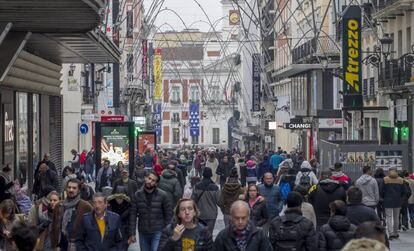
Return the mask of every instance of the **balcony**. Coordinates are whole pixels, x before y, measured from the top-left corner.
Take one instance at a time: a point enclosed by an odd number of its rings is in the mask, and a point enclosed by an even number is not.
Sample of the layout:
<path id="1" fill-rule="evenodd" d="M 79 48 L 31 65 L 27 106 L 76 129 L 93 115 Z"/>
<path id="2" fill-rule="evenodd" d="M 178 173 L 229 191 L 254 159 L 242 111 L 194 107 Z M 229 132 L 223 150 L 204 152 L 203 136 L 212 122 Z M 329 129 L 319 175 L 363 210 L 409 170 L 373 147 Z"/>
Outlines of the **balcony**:
<path id="1" fill-rule="evenodd" d="M 322 37 L 317 38 L 319 39 L 314 38 L 297 47 L 292 50 L 292 63 L 303 63 L 308 60 L 312 61 L 312 58 L 317 56 L 332 57 L 338 57 L 339 59 L 340 53 L 339 46 L 334 42 L 332 38 L 326 36 Z"/>
<path id="2" fill-rule="evenodd" d="M 170 102 L 172 105 L 177 105 L 181 104 L 181 100 L 179 99 L 171 99 Z"/>
<path id="3" fill-rule="evenodd" d="M 379 80 L 378 87 L 385 89 L 397 89 L 403 87 L 407 82 L 411 82 L 412 76 L 413 76 L 412 71 L 410 67 L 406 66 L 399 60 L 393 59 L 394 60 L 387 61 L 385 65 L 382 66 L 381 71 L 379 76 Z"/>
<path id="4" fill-rule="evenodd" d="M 373 3 L 375 7 L 376 8 L 373 9 L 377 11 L 373 13 L 373 18 L 380 19 L 394 19 L 398 16 L 400 16 L 404 15 L 406 11 L 412 11 L 414 2 L 411 0 L 374 0 Z"/>

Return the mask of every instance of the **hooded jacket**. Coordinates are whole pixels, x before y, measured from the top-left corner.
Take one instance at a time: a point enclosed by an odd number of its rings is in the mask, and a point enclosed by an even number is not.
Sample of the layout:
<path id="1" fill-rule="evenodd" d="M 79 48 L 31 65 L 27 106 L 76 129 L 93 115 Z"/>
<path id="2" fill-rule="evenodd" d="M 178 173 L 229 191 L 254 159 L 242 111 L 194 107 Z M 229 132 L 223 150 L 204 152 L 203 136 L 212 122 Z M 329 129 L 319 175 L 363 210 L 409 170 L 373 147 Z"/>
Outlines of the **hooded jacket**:
<path id="1" fill-rule="evenodd" d="M 378 204 L 379 200 L 379 188 L 377 182 L 374 178 L 369 175 L 364 174 L 356 181 L 355 185 L 361 189 L 363 197 L 361 202 L 367 206 L 375 206 Z"/>
<path id="2" fill-rule="evenodd" d="M 225 184 L 220 194 L 219 200 L 218 204 L 224 214 L 230 215 L 230 208 L 233 203 L 234 202 L 239 199 L 239 195 L 243 194 L 243 189 L 238 181 L 231 178 L 225 183 Z"/>
<path id="3" fill-rule="evenodd" d="M 327 223 L 330 217 L 330 213 L 329 204 L 336 200 L 341 200 L 346 202 L 346 193 L 343 187 L 336 181 L 330 179 L 326 179 L 319 182 L 319 184 L 311 189 L 309 195 L 309 202 L 313 205 L 315 212 L 317 220 L 317 225 L 321 226 Z"/>
<path id="4" fill-rule="evenodd" d="M 393 170 L 390 170 L 388 175 L 384 179 L 384 186 L 383 197 L 384 199 L 383 204 L 384 208 L 397 208 L 401 207 L 403 200 L 404 197 L 409 197 L 408 195 L 410 192 L 404 184 L 404 180 L 400 177 L 398 175 L 397 171 Z"/>
<path id="5" fill-rule="evenodd" d="M 349 240 L 353 239 L 355 234 L 356 226 L 350 223 L 346 216 L 339 215 L 335 215 L 330 218 L 329 222 L 320 228 L 319 251 L 340 251 L 345 245 Z"/>
<path id="6" fill-rule="evenodd" d="M 166 192 L 168 196 L 171 200 L 173 204 L 174 206 L 181 197 L 182 195 L 182 190 L 181 185 L 174 171 L 167 169 L 163 171 L 163 172 L 158 185 L 158 188 Z"/>
<path id="7" fill-rule="evenodd" d="M 295 185 L 299 185 L 300 183 L 301 177 L 304 175 L 306 175 L 310 177 L 310 186 L 312 186 L 318 184 L 318 180 L 315 174 L 312 170 L 312 168 L 309 162 L 307 161 L 303 161 L 301 165 L 301 169 L 300 170 L 296 176 Z"/>

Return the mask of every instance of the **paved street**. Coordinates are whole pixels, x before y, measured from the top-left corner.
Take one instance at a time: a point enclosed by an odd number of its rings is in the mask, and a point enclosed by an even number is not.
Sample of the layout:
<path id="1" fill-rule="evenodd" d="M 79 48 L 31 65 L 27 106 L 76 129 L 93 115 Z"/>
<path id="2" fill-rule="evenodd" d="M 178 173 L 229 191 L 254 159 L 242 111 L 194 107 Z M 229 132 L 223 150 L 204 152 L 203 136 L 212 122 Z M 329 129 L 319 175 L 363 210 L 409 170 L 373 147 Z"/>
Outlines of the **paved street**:
<path id="1" fill-rule="evenodd" d="M 411 229 L 406 232 L 402 232 L 401 231 L 399 240 L 395 240 L 391 241 L 391 250 L 402 251 L 410 251 L 414 250 L 414 237 L 413 239 L 414 233 L 414 229 Z"/>

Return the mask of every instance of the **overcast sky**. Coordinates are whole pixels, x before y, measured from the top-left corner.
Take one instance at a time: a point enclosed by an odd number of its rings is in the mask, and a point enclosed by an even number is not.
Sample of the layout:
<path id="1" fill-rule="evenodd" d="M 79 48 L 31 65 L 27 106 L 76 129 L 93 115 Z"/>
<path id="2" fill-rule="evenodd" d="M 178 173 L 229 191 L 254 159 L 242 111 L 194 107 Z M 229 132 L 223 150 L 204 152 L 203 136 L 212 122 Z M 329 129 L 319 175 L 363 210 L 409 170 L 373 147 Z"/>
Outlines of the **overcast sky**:
<path id="1" fill-rule="evenodd" d="M 179 14 L 188 27 L 194 22 L 199 20 L 208 21 L 205 15 L 201 9 L 194 0 L 165 0 L 162 8 L 164 9 L 166 7 L 173 10 Z M 155 22 L 155 25 L 159 26 L 163 25 L 161 30 L 170 30 L 169 26 L 164 25 L 162 24 L 166 23 L 170 24 L 175 30 L 182 30 L 184 26 L 179 18 L 174 14 L 170 11 L 162 11 L 158 16 Z M 209 17 L 212 23 L 217 20 L 221 18 L 222 12 L 220 0 L 197 0 L 204 9 Z M 191 26 L 191 28 L 198 28 L 204 31 L 208 31 L 211 26 L 205 23 L 199 22 Z M 151 4 L 155 0 L 144 0 L 145 15 L 149 10 Z M 217 29 L 221 28 L 219 24 L 216 28 Z"/>

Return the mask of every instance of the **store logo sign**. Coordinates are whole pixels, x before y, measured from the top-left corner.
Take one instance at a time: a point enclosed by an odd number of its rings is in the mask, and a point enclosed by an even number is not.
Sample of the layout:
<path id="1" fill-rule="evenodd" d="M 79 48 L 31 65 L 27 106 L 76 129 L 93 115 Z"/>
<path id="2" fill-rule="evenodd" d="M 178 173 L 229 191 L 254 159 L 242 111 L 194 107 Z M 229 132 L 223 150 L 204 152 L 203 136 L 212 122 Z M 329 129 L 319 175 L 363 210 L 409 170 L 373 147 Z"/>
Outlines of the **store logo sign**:
<path id="1" fill-rule="evenodd" d="M 299 129 L 310 129 L 312 128 L 312 124 L 310 123 L 284 123 L 283 127 L 285 128 L 283 129 L 294 129 L 292 130 Z"/>
<path id="2" fill-rule="evenodd" d="M 5 118 L 4 129 L 4 142 L 6 143 L 15 141 L 14 140 L 14 121 L 12 120 L 8 120 L 8 114 L 6 111 L 4 117 Z"/>

